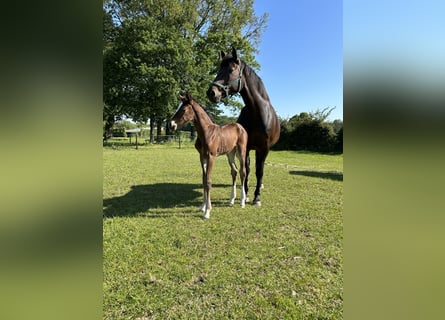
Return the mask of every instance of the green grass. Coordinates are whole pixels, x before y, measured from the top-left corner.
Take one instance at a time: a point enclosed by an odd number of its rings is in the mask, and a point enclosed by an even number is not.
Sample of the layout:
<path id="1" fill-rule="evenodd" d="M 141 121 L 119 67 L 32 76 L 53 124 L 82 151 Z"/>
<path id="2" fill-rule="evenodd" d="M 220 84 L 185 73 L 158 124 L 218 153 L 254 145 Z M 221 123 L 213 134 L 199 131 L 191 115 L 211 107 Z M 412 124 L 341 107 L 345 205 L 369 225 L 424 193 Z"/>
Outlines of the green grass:
<path id="1" fill-rule="evenodd" d="M 145 146 L 137 150 L 126 148 L 116 149 L 104 148 L 104 225 L 103 229 L 104 319 L 341 319 L 343 302 L 342 239 L 343 155 L 325 155 L 310 153 L 283 151 L 272 151 L 267 158 L 261 199 L 263 206 L 259 208 L 249 204 L 242 210 L 238 202 L 232 207 L 228 206 L 231 179 L 226 157 L 219 157 L 215 163 L 211 196 L 213 207 L 210 219 L 203 221 L 198 207 L 202 201 L 201 173 L 198 154 L 192 147 L 182 149 L 158 146 Z M 255 179 L 253 170 L 249 184 L 253 193 Z M 253 168 L 255 158 L 251 152 Z"/>

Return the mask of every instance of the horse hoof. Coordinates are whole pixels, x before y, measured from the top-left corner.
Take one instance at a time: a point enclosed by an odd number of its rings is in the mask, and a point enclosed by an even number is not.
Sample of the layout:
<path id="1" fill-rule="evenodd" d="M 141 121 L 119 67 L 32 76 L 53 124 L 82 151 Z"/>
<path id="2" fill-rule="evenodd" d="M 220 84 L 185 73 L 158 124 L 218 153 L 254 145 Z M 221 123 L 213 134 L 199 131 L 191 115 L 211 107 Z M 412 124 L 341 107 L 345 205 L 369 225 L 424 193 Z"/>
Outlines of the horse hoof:
<path id="1" fill-rule="evenodd" d="M 255 201 L 254 200 L 253 205 L 254 205 L 258 207 L 261 207 L 261 201 L 259 200 Z"/>

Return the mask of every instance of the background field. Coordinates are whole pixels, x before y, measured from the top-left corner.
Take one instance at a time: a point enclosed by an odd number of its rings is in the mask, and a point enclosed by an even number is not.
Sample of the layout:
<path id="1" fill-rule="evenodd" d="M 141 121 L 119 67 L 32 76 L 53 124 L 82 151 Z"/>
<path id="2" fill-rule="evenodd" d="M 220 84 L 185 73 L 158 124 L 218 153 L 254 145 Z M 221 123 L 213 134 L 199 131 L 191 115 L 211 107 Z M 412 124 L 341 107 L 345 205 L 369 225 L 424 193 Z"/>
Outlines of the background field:
<path id="1" fill-rule="evenodd" d="M 192 147 L 179 148 L 172 146 L 144 146 L 136 150 L 132 148 L 104 148 L 104 184 L 103 263 L 104 319 L 341 319 L 343 303 L 342 235 L 343 183 L 343 156 L 285 151 L 272 151 L 266 161 L 261 208 L 248 205 L 242 210 L 237 202 L 233 208 L 227 205 L 230 193 L 230 170 L 225 157 L 219 157 L 214 167 L 212 197 L 213 209 L 209 220 L 202 220 L 198 208 L 202 201 L 201 173 L 198 154 Z M 252 174 L 250 184 L 252 193 L 255 181 Z"/>

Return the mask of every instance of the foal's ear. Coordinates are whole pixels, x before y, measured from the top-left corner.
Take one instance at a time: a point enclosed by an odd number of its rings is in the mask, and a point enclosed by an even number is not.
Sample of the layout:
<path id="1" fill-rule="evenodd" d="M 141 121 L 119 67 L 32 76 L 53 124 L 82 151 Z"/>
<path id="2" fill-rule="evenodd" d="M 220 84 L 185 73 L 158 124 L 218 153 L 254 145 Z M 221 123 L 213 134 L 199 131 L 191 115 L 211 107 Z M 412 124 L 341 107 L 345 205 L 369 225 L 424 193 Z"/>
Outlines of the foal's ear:
<path id="1" fill-rule="evenodd" d="M 182 94 L 178 94 L 178 98 L 182 101 L 183 101 L 187 98 L 186 97 L 181 95 Z"/>
<path id="2" fill-rule="evenodd" d="M 223 59 L 226 54 L 225 55 L 224 51 L 220 51 L 220 58 L 219 56 L 220 60 L 224 60 Z"/>

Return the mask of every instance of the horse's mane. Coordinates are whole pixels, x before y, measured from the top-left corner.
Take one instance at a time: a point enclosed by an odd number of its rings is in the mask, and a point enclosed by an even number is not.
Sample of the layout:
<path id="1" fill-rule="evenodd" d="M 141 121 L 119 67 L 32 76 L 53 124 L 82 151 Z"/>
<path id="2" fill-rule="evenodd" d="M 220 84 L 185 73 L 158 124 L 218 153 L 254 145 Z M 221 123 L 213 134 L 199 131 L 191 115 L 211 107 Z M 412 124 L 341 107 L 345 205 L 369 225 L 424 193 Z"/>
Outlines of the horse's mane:
<path id="1" fill-rule="evenodd" d="M 256 73 L 254 69 L 248 65 L 245 61 L 241 60 L 242 64 L 244 65 L 244 69 L 246 73 L 246 79 L 250 79 L 252 82 L 249 84 L 257 87 L 257 91 L 263 98 L 269 100 L 270 102 L 270 99 L 267 93 L 263 82 L 261 78 Z"/>

